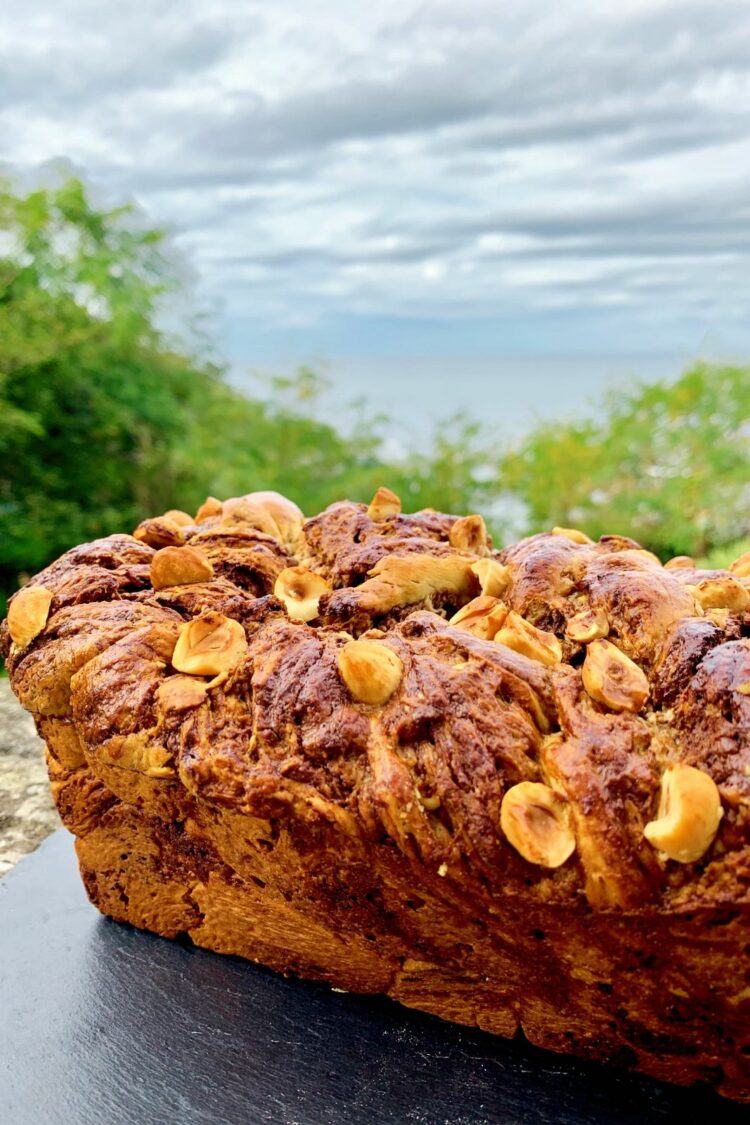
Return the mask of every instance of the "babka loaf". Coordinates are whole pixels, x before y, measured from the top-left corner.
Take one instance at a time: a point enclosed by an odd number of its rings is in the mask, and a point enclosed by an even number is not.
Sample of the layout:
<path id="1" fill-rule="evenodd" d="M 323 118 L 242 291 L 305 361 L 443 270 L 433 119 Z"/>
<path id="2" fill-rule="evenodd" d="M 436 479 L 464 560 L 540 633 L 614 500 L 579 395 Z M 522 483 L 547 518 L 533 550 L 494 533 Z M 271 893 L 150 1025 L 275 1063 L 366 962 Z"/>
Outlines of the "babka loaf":
<path id="1" fill-rule="evenodd" d="M 508 1037 L 520 1032 L 541 1047 L 615 1062 L 673 1082 L 707 1082 L 728 1097 L 750 1101 L 750 557 L 742 557 L 727 571 L 702 571 L 686 556 L 664 564 L 629 538 L 606 536 L 594 543 L 577 530 L 557 528 L 494 551 L 480 515 L 457 517 L 428 509 L 403 516 L 398 496 L 381 488 L 369 505 L 341 501 L 310 519 L 275 492 L 205 502 L 195 517 L 178 510 L 68 552 L 14 595 L 0 636 L 14 690 L 45 739 L 52 788 L 63 822 L 76 835 L 81 874 L 92 903 L 113 919 L 357 992 L 385 993 L 409 1006 Z"/>

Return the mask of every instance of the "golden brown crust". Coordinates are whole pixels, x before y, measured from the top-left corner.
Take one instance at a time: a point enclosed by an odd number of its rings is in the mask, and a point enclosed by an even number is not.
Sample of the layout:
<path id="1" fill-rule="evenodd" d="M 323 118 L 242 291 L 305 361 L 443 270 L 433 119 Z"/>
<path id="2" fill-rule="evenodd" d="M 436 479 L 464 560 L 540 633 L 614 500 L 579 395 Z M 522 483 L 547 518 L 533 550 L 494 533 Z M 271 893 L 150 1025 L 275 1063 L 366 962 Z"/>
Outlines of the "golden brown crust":
<path id="1" fill-rule="evenodd" d="M 53 791 L 65 823 L 77 834 L 83 875 L 92 900 L 105 912 L 168 935 L 187 930 L 199 943 L 368 992 L 381 990 L 426 1010 L 511 1035 L 520 1024 L 536 1043 L 606 1057 L 625 1051 L 634 1066 L 680 1082 L 708 1078 L 733 1097 L 749 1097 L 750 992 L 743 978 L 750 935 L 750 626 L 744 597 L 750 578 L 685 566 L 666 568 L 630 540 L 610 535 L 595 544 L 573 529 L 557 529 L 494 552 L 479 522 L 430 511 L 404 516 L 394 498 L 370 506 L 341 502 L 303 523 L 294 506 L 271 493 L 205 505 L 194 523 L 167 515 L 141 524 L 141 540 L 121 535 L 76 548 L 32 580 L 52 593 L 48 619 L 36 635 L 0 633 L 14 690 L 46 738 Z M 717 832 L 683 850 L 691 862 L 672 861 L 643 835 L 659 810 L 663 776 L 678 763 L 697 768 L 717 786 L 722 808 Z M 211 564 L 213 577 L 152 588 L 155 552 L 185 543 Z M 320 576 L 317 615 L 299 621 L 273 593 L 281 572 Z M 502 629 L 469 629 L 460 610 L 490 601 Z M 509 836 L 502 831 L 502 799 L 513 787 L 517 797 L 539 796 L 532 815 L 505 807 Z M 712 917 L 728 919 L 700 961 L 691 952 Z M 543 829 L 546 814 L 557 816 L 563 841 Z"/>

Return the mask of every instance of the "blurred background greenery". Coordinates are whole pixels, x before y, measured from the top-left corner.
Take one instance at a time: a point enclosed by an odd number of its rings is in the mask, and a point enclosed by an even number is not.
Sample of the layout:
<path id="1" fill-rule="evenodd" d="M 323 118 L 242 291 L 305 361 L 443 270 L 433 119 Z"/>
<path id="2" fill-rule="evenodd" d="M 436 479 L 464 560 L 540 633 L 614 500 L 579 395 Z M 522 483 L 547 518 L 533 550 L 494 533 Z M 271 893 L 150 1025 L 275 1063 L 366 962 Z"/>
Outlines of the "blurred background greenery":
<path id="1" fill-rule="evenodd" d="M 294 378 L 270 379 L 251 397 L 232 388 L 198 317 L 176 330 L 168 311 L 184 300 L 184 283 L 163 230 L 145 228 L 129 205 L 105 211 L 94 207 L 82 182 L 73 178 L 58 187 L 18 193 L 9 182 L 0 185 L 0 586 L 3 599 L 24 579 L 74 543 L 135 526 L 142 517 L 176 506 L 193 512 L 208 493 L 223 497 L 257 489 L 279 489 L 310 514 L 340 497 L 367 501 L 381 482 L 401 493 L 406 511 L 428 506 L 456 512 L 479 510 L 489 514 L 496 541 L 560 524 L 578 526 L 594 537 L 607 531 L 631 535 L 663 557 L 692 553 L 721 565 L 748 547 L 750 528 L 750 367 L 696 365 L 676 381 L 638 386 L 610 395 L 592 416 L 576 422 L 539 425 L 514 443 L 500 445 L 490 430 L 468 416 L 453 417 L 435 430 L 425 448 L 387 455 L 388 420 L 366 401 L 356 405 L 344 420 L 326 419 L 319 408 L 322 380 L 305 368 Z"/>

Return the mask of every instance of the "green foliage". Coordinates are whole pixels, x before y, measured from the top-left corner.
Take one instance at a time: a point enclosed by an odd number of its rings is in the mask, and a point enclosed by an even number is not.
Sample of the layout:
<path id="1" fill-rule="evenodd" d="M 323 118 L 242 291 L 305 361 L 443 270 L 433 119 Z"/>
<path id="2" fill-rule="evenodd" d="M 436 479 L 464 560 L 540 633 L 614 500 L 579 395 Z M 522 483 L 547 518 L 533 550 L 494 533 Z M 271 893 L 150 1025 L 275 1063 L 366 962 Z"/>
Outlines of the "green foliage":
<path id="1" fill-rule="evenodd" d="M 10 184 L 0 185 L 0 590 L 12 591 L 24 573 L 33 573 L 73 544 L 134 525 L 143 517 L 176 506 L 193 512 L 209 492 L 222 497 L 270 487 L 287 494 L 312 513 L 337 498 L 369 499 L 381 482 L 402 489 L 410 507 L 448 503 L 460 511 L 477 505 L 485 489 L 478 470 L 486 457 L 475 428 L 466 422 L 436 444 L 435 455 L 409 456 L 387 464 L 382 455 L 383 420 L 360 403 L 346 428 L 335 427 L 318 415 L 322 381 L 305 369 L 292 379 L 267 380 L 252 399 L 232 388 L 192 331 L 181 342 L 170 339 L 160 326 L 181 295 L 179 278 L 167 251 L 164 231 L 144 227 L 131 206 L 97 210 L 80 180 L 72 179 L 58 187 L 17 195 Z"/>
<path id="2" fill-rule="evenodd" d="M 704 556 L 696 559 L 697 565 L 702 568 L 711 569 L 727 569 L 729 565 L 742 555 L 750 552 L 750 536 L 742 539 L 714 547 Z"/>
<path id="3" fill-rule="evenodd" d="M 169 453 L 179 439 L 184 414 L 196 400 L 195 377 L 210 385 L 216 378 L 210 368 L 173 352 L 154 325 L 161 296 L 175 284 L 161 250 L 162 232 L 137 229 L 130 207 L 100 213 L 90 205 L 82 185 L 73 179 L 56 190 L 40 190 L 19 198 L 8 187 L 0 192 L 0 218 L 7 245 L 0 263 L 0 542 L 3 585 L 19 570 L 36 569 L 71 543 L 132 522 L 144 507 L 160 507 L 174 485 Z"/>
<path id="4" fill-rule="evenodd" d="M 498 451 L 481 425 L 464 415 L 437 429 L 429 446 L 386 457 L 387 420 L 361 401 L 333 425 L 324 412 L 323 382 L 308 369 L 291 378 L 262 380 L 249 396 L 230 385 L 192 324 L 185 324 L 178 340 L 164 331 L 185 299 L 164 232 L 145 226 L 131 206 L 96 209 L 82 183 L 74 180 L 22 195 L 0 181 L 0 602 L 25 573 L 33 573 L 73 544 L 134 525 L 144 517 L 176 506 L 193 512 L 208 493 L 223 497 L 258 489 L 278 489 L 312 513 L 341 497 L 368 501 L 379 484 L 387 484 L 402 496 L 406 511 L 431 506 L 453 512 L 489 512 L 497 543 L 511 504 L 525 513 L 528 532 L 558 524 L 579 526 L 593 536 L 614 531 L 629 534 L 661 554 L 707 555 L 713 566 L 729 561 L 750 545 L 750 368 L 696 366 L 673 385 L 655 384 L 609 397 L 597 417 L 575 423 L 540 425 L 510 452 Z"/>
<path id="5" fill-rule="evenodd" d="M 449 512 L 463 512 L 469 509 L 486 508 L 496 491 L 494 462 L 496 457 L 482 426 L 465 415 L 460 414 L 437 430 L 430 445 L 425 451 L 412 453 L 405 467 L 406 471 L 398 482 L 397 490 L 403 497 L 408 511 L 427 506 L 433 506 Z"/>
<path id="6" fill-rule="evenodd" d="M 275 489 L 294 498 L 304 510 L 313 511 L 348 492 L 367 491 L 374 479 L 379 482 L 384 466 L 378 455 L 379 441 L 377 431 L 365 432 L 359 427 L 344 435 L 316 416 L 315 408 L 324 385 L 313 373 L 303 369 L 295 379 L 269 379 L 260 387 L 258 397 L 251 398 L 221 383 L 202 397 L 201 408 L 190 419 L 178 457 L 195 488 L 186 505 L 190 511 L 205 495 L 207 488 L 218 496 L 236 495 L 254 489 Z"/>
<path id="7" fill-rule="evenodd" d="M 556 525 L 576 525 L 593 537 L 614 531 L 634 537 L 664 557 L 683 553 L 697 555 L 750 533 L 750 368 L 696 365 L 673 384 L 659 383 L 609 397 L 601 417 L 571 424 L 541 425 L 503 460 L 500 476 L 503 487 L 526 503 L 531 531 Z"/>

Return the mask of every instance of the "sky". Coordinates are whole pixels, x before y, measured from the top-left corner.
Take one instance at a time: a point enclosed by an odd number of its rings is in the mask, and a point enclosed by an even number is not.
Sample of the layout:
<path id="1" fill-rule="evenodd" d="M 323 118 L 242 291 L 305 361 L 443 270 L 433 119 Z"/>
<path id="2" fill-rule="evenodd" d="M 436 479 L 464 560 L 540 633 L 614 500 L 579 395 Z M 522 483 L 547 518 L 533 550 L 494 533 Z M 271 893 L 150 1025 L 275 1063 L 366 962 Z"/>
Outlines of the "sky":
<path id="1" fill-rule="evenodd" d="M 235 362 L 303 361 L 315 356 L 490 356 L 750 354 L 750 4 L 745 0 L 557 0 L 446 0 L 353 3 L 349 0 L 134 0 L 116 5 L 95 0 L 26 0 L 4 6 L 0 26 L 0 159 L 18 173 L 47 175 L 51 162 L 66 160 L 111 201 L 134 198 L 155 223 L 167 223 L 193 272 L 196 298 L 214 311 L 221 347 Z"/>

